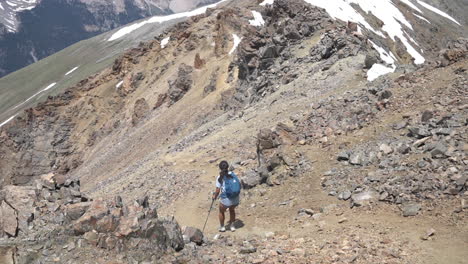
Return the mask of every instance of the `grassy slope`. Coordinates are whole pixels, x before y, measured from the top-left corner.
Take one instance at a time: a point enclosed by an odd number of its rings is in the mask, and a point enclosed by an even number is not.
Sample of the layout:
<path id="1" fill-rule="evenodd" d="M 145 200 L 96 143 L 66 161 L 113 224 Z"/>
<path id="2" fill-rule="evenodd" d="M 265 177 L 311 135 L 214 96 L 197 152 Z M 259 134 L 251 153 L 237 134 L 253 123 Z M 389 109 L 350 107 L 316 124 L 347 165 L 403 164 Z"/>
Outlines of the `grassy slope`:
<path id="1" fill-rule="evenodd" d="M 77 43 L 63 50 L 40 61 L 6 76 L 0 79 L 0 123 L 24 109 L 31 107 L 43 100 L 49 95 L 57 94 L 65 89 L 74 85 L 81 80 L 102 70 L 112 64 L 113 60 L 125 50 L 136 46 L 142 41 L 146 41 L 161 33 L 165 29 L 178 21 L 174 20 L 163 24 L 148 24 L 118 40 L 110 42 L 106 41 L 114 31 L 103 34 Z M 55 81 L 57 83 L 54 87 L 40 94 L 16 109 L 12 109 Z M 65 77 L 65 73 L 78 66 L 77 70 Z"/>

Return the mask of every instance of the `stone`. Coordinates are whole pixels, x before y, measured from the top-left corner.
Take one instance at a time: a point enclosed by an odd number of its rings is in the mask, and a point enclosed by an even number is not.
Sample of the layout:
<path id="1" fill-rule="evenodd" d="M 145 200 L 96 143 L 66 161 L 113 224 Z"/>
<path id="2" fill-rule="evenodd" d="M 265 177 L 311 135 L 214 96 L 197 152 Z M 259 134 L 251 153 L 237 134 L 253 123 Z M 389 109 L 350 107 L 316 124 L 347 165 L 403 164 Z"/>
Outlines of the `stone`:
<path id="1" fill-rule="evenodd" d="M 172 104 L 180 100 L 185 94 L 189 90 L 190 90 L 193 84 L 192 74 L 193 72 L 193 67 L 187 65 L 183 63 L 178 68 L 177 76 L 175 76 L 170 80 L 168 81 L 169 87 L 168 93 Z"/>
<path id="2" fill-rule="evenodd" d="M 94 246 L 98 244 L 98 240 L 99 238 L 98 233 L 94 231 L 89 231 L 91 232 L 86 232 L 83 236 L 83 237 L 89 244 L 94 245 Z"/>
<path id="3" fill-rule="evenodd" d="M 366 56 L 364 62 L 364 69 L 371 69 L 374 64 L 378 63 L 379 59 L 378 58 L 375 54 L 366 54 Z"/>
<path id="4" fill-rule="evenodd" d="M 345 161 L 349 160 L 349 153 L 345 151 L 346 152 L 342 152 L 338 154 L 337 159 L 339 161 Z"/>
<path id="5" fill-rule="evenodd" d="M 340 224 L 348 221 L 348 219 L 344 217 L 340 219 L 339 218 L 338 223 L 340 223 Z"/>
<path id="6" fill-rule="evenodd" d="M 423 127 L 412 127 L 408 128 L 409 131 L 411 136 L 415 137 L 420 139 L 426 137 L 430 137 L 432 135 L 427 128 Z"/>
<path id="7" fill-rule="evenodd" d="M 364 191 L 366 192 L 362 192 L 354 194 L 351 197 L 351 205 L 352 207 L 357 206 L 361 206 L 368 205 L 378 200 L 379 194 L 373 191 Z"/>
<path id="8" fill-rule="evenodd" d="M 197 228 L 193 227 L 186 227 L 183 233 L 183 235 L 187 236 L 190 239 L 188 240 L 197 244 L 197 245 L 201 245 L 203 242 L 203 234 L 201 230 Z"/>
<path id="9" fill-rule="evenodd" d="M 2 201 L 0 207 L 0 236 L 4 233 L 8 235 L 9 236 L 13 237 L 17 235 L 18 225 L 17 213 L 16 212 L 9 204 L 4 201 Z"/>
<path id="10" fill-rule="evenodd" d="M 79 235 L 96 229 L 96 225 L 98 221 L 108 214 L 109 211 L 107 206 L 103 200 L 94 200 L 84 215 L 81 216 L 73 225 L 73 229 L 75 234 Z"/>
<path id="11" fill-rule="evenodd" d="M 416 203 L 410 203 L 403 205 L 401 208 L 404 217 L 412 216 L 416 216 L 420 210 L 421 209 L 421 205 Z"/>
<path id="12" fill-rule="evenodd" d="M 250 247 L 244 247 L 239 250 L 239 253 L 242 254 L 251 254 L 256 252 L 257 250 L 258 249 L 252 246 L 248 246 Z"/>
<path id="13" fill-rule="evenodd" d="M 315 212 L 311 209 L 307 209 L 303 208 L 298 211 L 299 214 L 302 213 L 312 216 L 313 216 Z"/>
<path id="14" fill-rule="evenodd" d="M 16 249 L 14 248 L 12 248 L 0 247 L 0 263 L 5 264 L 14 264 L 18 263 L 15 257 L 15 253 Z"/>
<path id="15" fill-rule="evenodd" d="M 391 98 L 392 94 L 393 93 L 388 90 L 383 90 L 385 91 L 380 92 L 378 98 L 379 101 L 383 101 L 383 100 Z"/>
<path id="16" fill-rule="evenodd" d="M 381 144 L 379 147 L 380 151 L 387 155 L 392 153 L 393 151 L 392 147 L 388 146 L 390 145 L 385 144 Z"/>
<path id="17" fill-rule="evenodd" d="M 30 224 L 34 218 L 36 195 L 35 187 L 29 186 L 17 186 L 9 185 L 4 187 L 2 191 L 0 196 L 3 196 L 5 201 L 17 212 L 18 224 L 18 229 L 23 230 L 28 230 Z"/>
<path id="18" fill-rule="evenodd" d="M 431 152 L 431 157 L 434 158 L 446 158 L 447 156 L 446 154 L 448 150 L 447 145 L 446 147 L 443 143 L 439 142 L 434 147 Z"/>
<path id="19" fill-rule="evenodd" d="M 421 118 L 421 122 L 425 123 L 429 121 L 434 116 L 432 111 L 425 110 L 422 114 Z"/>
<path id="20" fill-rule="evenodd" d="M 180 227 L 176 220 L 172 217 L 167 217 L 161 219 L 164 229 L 165 228 L 167 235 L 171 242 L 171 246 L 174 250 L 179 251 L 183 249 L 184 247 L 184 241 L 182 232 Z"/>
<path id="21" fill-rule="evenodd" d="M 434 236 L 436 232 L 435 229 L 431 228 L 430 229 L 426 231 L 425 235 L 424 235 L 420 238 L 423 240 L 429 240 L 430 237 Z"/>
<path id="22" fill-rule="evenodd" d="M 411 147 L 406 144 L 403 144 L 398 147 L 398 152 L 401 154 L 407 154 L 411 151 Z"/>
<path id="23" fill-rule="evenodd" d="M 347 190 L 345 191 L 344 191 L 340 193 L 339 192 L 338 198 L 341 200 L 346 200 L 350 199 L 352 194 L 351 191 Z"/>
<path id="24" fill-rule="evenodd" d="M 461 202 L 460 200 L 462 210 L 467 209 L 468 209 L 468 201 L 467 203 L 466 199 L 461 199 Z"/>
<path id="25" fill-rule="evenodd" d="M 48 174 L 40 175 L 39 180 L 43 187 L 47 188 L 50 190 L 55 190 L 56 186 L 55 185 L 54 173 L 50 173 Z"/>
<path id="26" fill-rule="evenodd" d="M 91 204 L 91 202 L 86 202 L 82 203 L 79 203 L 67 205 L 66 209 L 65 210 L 65 214 L 68 220 L 73 221 L 78 219 L 87 211 Z"/>
<path id="27" fill-rule="evenodd" d="M 262 179 L 261 175 L 257 172 L 253 170 L 247 170 L 249 171 L 245 172 L 242 178 L 242 182 L 243 186 L 245 189 L 249 189 L 254 187 L 262 183 Z"/>
<path id="28" fill-rule="evenodd" d="M 148 104 L 145 99 L 146 98 L 140 98 L 135 102 L 133 112 L 132 119 L 132 123 L 134 126 L 136 125 L 147 116 L 150 111 L 150 108 Z"/>
<path id="29" fill-rule="evenodd" d="M 259 150 L 263 150 L 270 149 L 278 147 L 281 143 L 279 138 L 277 134 L 273 131 L 269 129 L 261 129 L 257 135 L 258 145 Z"/>
<path id="30" fill-rule="evenodd" d="M 350 158 L 349 160 L 350 164 L 355 165 L 362 165 L 362 154 L 358 153 L 353 153 Z"/>

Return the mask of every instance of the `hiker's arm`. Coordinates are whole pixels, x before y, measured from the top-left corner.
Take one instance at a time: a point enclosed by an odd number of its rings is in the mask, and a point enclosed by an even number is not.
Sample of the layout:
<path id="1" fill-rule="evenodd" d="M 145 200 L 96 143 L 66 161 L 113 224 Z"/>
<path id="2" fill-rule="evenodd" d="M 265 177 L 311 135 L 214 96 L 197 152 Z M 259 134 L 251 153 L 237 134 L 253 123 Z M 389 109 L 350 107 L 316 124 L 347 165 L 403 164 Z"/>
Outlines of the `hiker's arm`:
<path id="1" fill-rule="evenodd" d="M 220 192 L 220 188 L 217 187 L 215 192 L 213 194 L 212 198 L 213 200 L 217 199 L 218 196 Z"/>

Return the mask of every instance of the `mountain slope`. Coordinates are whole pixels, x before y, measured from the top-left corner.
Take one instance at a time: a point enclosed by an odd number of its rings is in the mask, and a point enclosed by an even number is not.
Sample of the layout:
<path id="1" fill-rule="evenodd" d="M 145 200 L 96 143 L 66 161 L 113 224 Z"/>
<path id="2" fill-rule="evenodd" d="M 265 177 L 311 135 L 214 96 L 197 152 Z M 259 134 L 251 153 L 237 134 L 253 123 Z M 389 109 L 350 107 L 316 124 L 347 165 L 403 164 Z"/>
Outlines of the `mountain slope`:
<path id="1" fill-rule="evenodd" d="M 131 244 L 119 232 L 123 229 L 148 230 L 147 213 L 140 214 L 150 201 L 158 206 L 159 213 L 172 214 L 184 225 L 202 226 L 211 201 L 206 197 L 212 190 L 219 160 L 228 159 L 246 186 L 239 210 L 239 232 L 215 236 L 216 216 L 211 215 L 203 247 L 185 241 L 187 246 L 176 254 L 169 249 L 159 262 L 290 263 L 439 263 L 445 261 L 462 264 L 466 257 L 466 163 L 467 107 L 466 85 L 468 40 L 462 38 L 466 28 L 439 14 L 423 11 L 426 21 L 415 16 L 409 3 L 423 10 L 423 6 L 415 2 L 402 1 L 392 6 L 390 1 L 378 2 L 392 10 L 391 16 L 376 16 L 365 0 L 340 8 L 355 15 L 346 19 L 302 0 L 276 0 L 264 5 L 251 1 L 228 1 L 174 25 L 160 35 L 117 57 L 110 66 L 26 110 L 0 128 L 0 175 L 4 175 L 2 185 L 31 185 L 53 176 L 57 179 L 52 188 L 36 184 L 32 187 L 43 197 L 34 206 L 41 209 L 35 218 L 18 228 L 18 238 L 11 238 L 21 257 L 27 252 L 36 259 L 80 263 L 95 259 L 120 263 L 156 261 L 151 247 L 142 254 L 133 254 L 133 249 L 141 250 L 146 244 L 137 231 Z M 111 46 L 126 42 L 156 25 L 160 18 L 152 18 L 128 26 L 99 38 L 101 43 Z M 62 190 L 66 180 L 79 184 L 84 194 L 74 196 L 96 199 L 91 205 L 79 200 L 68 206 L 67 191 Z M 74 220 L 68 221 L 69 207 L 87 208 Z M 21 244 L 25 239 L 35 245 L 51 240 L 44 248 Z M 372 76 L 375 65 L 392 69 Z M 399 25 L 397 35 L 383 25 Z M 122 206 L 122 198 L 126 201 L 137 201 L 134 206 Z M 130 215 L 135 221 L 118 222 Z M 61 76 L 76 68 L 70 65 Z M 160 229 L 152 234 L 169 234 Z M 425 62 L 416 64 L 419 55 Z M 79 73 L 81 66 L 68 75 Z M 112 210 L 99 211 L 108 205 Z"/>
<path id="2" fill-rule="evenodd" d="M 55 53 L 72 44 L 137 20 L 149 16 L 166 14 L 185 11 L 213 2 L 202 0 L 184 1 L 183 5 L 175 1 L 138 1 L 122 0 L 116 1 L 86 0 L 81 1 L 53 0 L 32 1 L 26 0 L 5 1 L 0 8 L 0 37 L 0 77 L 1 77 Z"/>

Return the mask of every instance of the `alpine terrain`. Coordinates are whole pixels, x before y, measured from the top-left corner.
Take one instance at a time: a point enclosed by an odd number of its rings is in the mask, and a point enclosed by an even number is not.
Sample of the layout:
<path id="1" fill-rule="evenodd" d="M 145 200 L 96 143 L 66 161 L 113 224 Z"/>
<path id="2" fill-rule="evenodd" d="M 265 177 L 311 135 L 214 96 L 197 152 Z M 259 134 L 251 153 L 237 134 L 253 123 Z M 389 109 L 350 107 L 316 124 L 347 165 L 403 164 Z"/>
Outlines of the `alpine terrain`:
<path id="1" fill-rule="evenodd" d="M 117 0 L 111 1 L 97 0 L 0 0 L 0 78 L 19 69 L 55 53 L 72 44 L 110 30 L 119 26 L 127 24 L 136 20 L 155 15 L 168 14 L 187 11 L 203 5 L 215 2 L 217 0 Z"/>
<path id="2" fill-rule="evenodd" d="M 103 20 L 90 26 L 95 35 L 0 79 L 0 263 L 412 263 L 466 263 L 468 238 L 468 6 L 465 0 L 327 0 L 130 1 L 8 1 L 1 3 L 5 13 L 18 16 L 8 32 L 30 37 L 33 31 L 22 31 L 23 17 L 44 5 L 83 5 L 76 16 L 83 18 L 87 9 L 108 10 L 123 10 L 131 4 L 141 20 L 107 31 L 134 19 Z M 218 232 L 218 200 L 209 212 L 221 160 L 227 160 L 243 184 L 234 231 Z M 3 55 L 32 49 L 15 47 Z M 66 31 L 53 31 L 59 39 Z"/>

